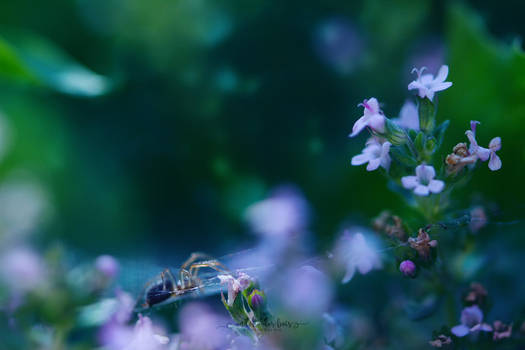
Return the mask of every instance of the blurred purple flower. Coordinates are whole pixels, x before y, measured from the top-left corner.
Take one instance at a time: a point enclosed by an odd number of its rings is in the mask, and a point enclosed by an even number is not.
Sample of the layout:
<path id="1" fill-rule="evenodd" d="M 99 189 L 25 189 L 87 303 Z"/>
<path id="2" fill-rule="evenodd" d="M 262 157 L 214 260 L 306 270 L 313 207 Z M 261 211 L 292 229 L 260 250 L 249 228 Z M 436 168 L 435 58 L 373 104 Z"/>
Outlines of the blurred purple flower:
<path id="1" fill-rule="evenodd" d="M 366 145 L 361 154 L 354 156 L 351 161 L 351 165 L 361 165 L 368 162 L 367 171 L 371 171 L 375 170 L 381 166 L 388 171 L 390 165 L 391 159 L 389 153 L 391 143 L 386 141 L 381 144 L 377 137 L 372 137 L 367 140 Z"/>
<path id="2" fill-rule="evenodd" d="M 345 231 L 337 243 L 335 250 L 336 261 L 345 268 L 346 272 L 344 277 L 341 283 L 348 283 L 353 277 L 357 269 L 362 274 L 366 274 L 374 269 L 380 269 L 382 266 L 381 260 L 376 248 L 371 241 L 367 242 L 364 235 L 359 232 L 352 234 L 348 231 Z"/>
<path id="3" fill-rule="evenodd" d="M 483 313 L 480 308 L 476 305 L 474 305 L 463 309 L 461 314 L 460 325 L 454 326 L 451 330 L 452 333 L 458 337 L 463 337 L 470 333 L 476 333 L 480 331 L 491 332 L 493 328 L 488 324 L 482 323 L 483 319 Z"/>
<path id="4" fill-rule="evenodd" d="M 445 184 L 443 181 L 434 179 L 435 175 L 434 167 L 422 164 L 416 167 L 416 176 L 405 176 L 400 179 L 404 188 L 408 189 L 413 190 L 416 195 L 421 196 L 426 196 L 430 193 L 440 193 L 443 189 Z"/>
<path id="5" fill-rule="evenodd" d="M 410 101 L 406 101 L 402 107 L 400 111 L 399 118 L 391 119 L 394 123 L 401 127 L 414 130 L 419 131 L 419 116 L 417 107 L 414 103 Z"/>
<path id="6" fill-rule="evenodd" d="M 306 228 L 308 221 L 308 204 L 299 191 L 291 187 L 283 187 L 277 189 L 270 197 L 254 204 L 248 207 L 245 212 L 245 219 L 248 223 L 254 232 L 264 237 L 270 237 L 275 238 L 281 236 L 285 236 L 302 231 Z"/>
<path id="7" fill-rule="evenodd" d="M 476 206 L 470 210 L 471 222 L 470 220 L 469 226 L 470 230 L 474 233 L 478 232 L 481 229 L 486 225 L 488 221 L 484 208 L 480 206 Z"/>
<path id="8" fill-rule="evenodd" d="M 363 45 L 363 41 L 355 27 L 350 21 L 342 18 L 331 18 L 319 24 L 316 29 L 314 36 L 314 44 L 316 52 L 325 63 L 331 66 L 336 70 L 343 74 L 349 73 L 354 69 L 362 55 Z"/>
<path id="9" fill-rule="evenodd" d="M 123 349 L 124 350 L 155 350 L 168 349 L 165 345 L 169 343 L 169 338 L 165 336 L 160 334 L 159 330 L 155 328 L 150 318 L 146 316 L 139 314 L 139 318 L 134 327 L 131 337 L 129 341 Z"/>
<path id="10" fill-rule="evenodd" d="M 280 298 L 286 310 L 294 314 L 304 317 L 319 317 L 325 312 L 332 300 L 333 292 L 330 279 L 323 273 L 317 269 L 311 266 L 303 266 L 298 269 L 292 269 L 287 272 L 281 286 L 278 289 L 280 293 Z"/>
<path id="11" fill-rule="evenodd" d="M 214 349 L 220 349 L 225 348 L 228 344 L 228 329 L 226 326 L 228 323 L 228 319 L 213 312 L 205 303 L 193 302 L 185 305 L 179 313 L 179 326 L 181 331 L 180 335 L 181 339 L 180 349 L 184 350 L 203 349 L 201 350 Z"/>
<path id="12" fill-rule="evenodd" d="M 114 312 L 111 316 L 100 328 L 97 335 L 98 343 L 111 350 L 119 350 L 124 348 L 129 343 L 133 333 L 133 328 L 127 325 L 127 323 L 131 318 L 135 302 L 133 298 L 127 293 L 117 289 L 116 294 L 117 305 Z"/>
<path id="13" fill-rule="evenodd" d="M 414 277 L 416 273 L 416 265 L 410 260 L 405 260 L 401 262 L 399 266 L 399 270 L 406 276 L 409 277 Z"/>
<path id="14" fill-rule="evenodd" d="M 112 318 L 107 322 L 98 330 L 97 337 L 98 343 L 108 350 L 120 350 L 124 349 L 129 342 L 133 335 L 133 328 L 125 324 L 119 322 L 115 319 Z"/>
<path id="15" fill-rule="evenodd" d="M 354 137 L 358 135 L 366 126 L 377 132 L 382 133 L 385 131 L 385 117 L 380 109 L 378 100 L 372 96 L 369 100 L 366 99 L 361 103 L 357 106 L 363 106 L 364 110 L 363 116 L 358 119 L 354 124 L 352 132 L 348 137 Z"/>
<path id="16" fill-rule="evenodd" d="M 116 277 L 119 271 L 119 264 L 117 260 L 113 257 L 109 255 L 102 255 L 97 257 L 95 263 L 95 267 L 97 271 L 101 273 L 105 277 L 110 279 Z"/>
<path id="17" fill-rule="evenodd" d="M 445 82 L 448 75 L 449 70 L 447 65 L 442 65 L 437 74 L 435 78 L 432 74 L 422 74 L 426 67 L 419 69 L 413 68 L 412 73 L 417 73 L 417 79 L 411 82 L 408 86 L 408 90 L 417 89 L 419 97 L 423 98 L 427 97 L 432 102 L 435 93 L 446 89 L 453 85 L 451 82 Z"/>
<path id="18" fill-rule="evenodd" d="M 16 293 L 22 293 L 33 290 L 44 285 L 47 280 L 47 276 L 48 272 L 45 263 L 38 254 L 29 248 L 20 246 L 12 248 L 0 257 L 0 277 L 8 287 L 11 290 Z"/>

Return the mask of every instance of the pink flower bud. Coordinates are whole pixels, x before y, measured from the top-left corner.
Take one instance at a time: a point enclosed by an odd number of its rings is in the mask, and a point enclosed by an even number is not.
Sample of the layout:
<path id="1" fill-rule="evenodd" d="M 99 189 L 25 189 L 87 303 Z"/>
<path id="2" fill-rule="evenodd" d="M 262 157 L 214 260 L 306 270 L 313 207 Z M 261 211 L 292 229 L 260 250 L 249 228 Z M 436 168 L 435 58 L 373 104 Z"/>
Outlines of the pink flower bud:
<path id="1" fill-rule="evenodd" d="M 405 276 L 414 278 L 416 271 L 416 265 L 410 260 L 406 260 L 400 263 L 399 269 Z"/>

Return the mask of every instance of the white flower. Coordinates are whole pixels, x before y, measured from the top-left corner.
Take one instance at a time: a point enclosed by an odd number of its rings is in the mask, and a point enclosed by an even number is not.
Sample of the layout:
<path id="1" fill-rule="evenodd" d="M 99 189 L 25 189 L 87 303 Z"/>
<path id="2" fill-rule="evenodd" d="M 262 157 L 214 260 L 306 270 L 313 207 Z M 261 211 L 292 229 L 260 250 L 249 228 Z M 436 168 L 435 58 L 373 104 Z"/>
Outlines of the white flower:
<path id="1" fill-rule="evenodd" d="M 495 137 L 490 141 L 488 149 L 483 147 L 479 146 L 475 137 L 476 127 L 481 122 L 475 121 L 471 121 L 471 130 L 467 130 L 465 133 L 470 142 L 469 151 L 470 155 L 475 155 L 482 161 L 489 160 L 488 166 L 490 170 L 495 171 L 500 169 L 502 165 L 501 158 L 495 153 L 501 149 L 501 137 Z"/>
<path id="2" fill-rule="evenodd" d="M 406 101 L 402 107 L 400 111 L 399 118 L 392 119 L 393 122 L 399 126 L 408 129 L 413 129 L 419 132 L 419 116 L 417 107 L 414 103 L 410 101 Z"/>
<path id="3" fill-rule="evenodd" d="M 494 331 L 491 326 L 483 322 L 483 313 L 480 308 L 476 305 L 463 308 L 461 315 L 461 324 L 458 325 L 451 328 L 451 332 L 458 337 L 463 337 L 470 333 L 475 333 L 481 331 L 490 332 Z"/>
<path id="4" fill-rule="evenodd" d="M 385 118 L 382 112 L 379 107 L 377 99 L 373 97 L 365 101 L 357 106 L 364 106 L 364 112 L 363 116 L 356 121 L 353 127 L 352 132 L 348 137 L 353 137 L 359 134 L 361 130 L 368 126 L 373 130 L 380 133 L 384 133 L 385 129 Z"/>
<path id="5" fill-rule="evenodd" d="M 381 259 L 377 251 L 365 239 L 364 235 L 360 233 L 351 234 L 346 230 L 336 246 L 336 256 L 339 262 L 343 264 L 346 270 L 345 276 L 343 278 L 342 283 L 348 283 L 353 277 L 357 269 L 362 274 L 366 274 L 373 269 L 378 269 L 382 267 Z"/>
<path id="6" fill-rule="evenodd" d="M 435 169 L 431 166 L 424 165 L 420 165 L 416 167 L 416 176 L 405 176 L 401 178 L 403 186 L 407 189 L 413 189 L 415 194 L 421 196 L 427 196 L 430 192 L 434 193 L 438 193 L 442 191 L 444 187 L 444 182 L 440 180 L 435 180 Z"/>
<path id="7" fill-rule="evenodd" d="M 221 284 L 228 284 L 228 294 L 227 305 L 232 306 L 238 293 L 242 291 L 248 287 L 252 281 L 251 277 L 241 271 L 238 275 L 238 278 L 236 278 L 231 275 L 222 274 L 217 276 L 219 279 Z"/>
<path id="8" fill-rule="evenodd" d="M 408 86 L 408 90 L 418 89 L 418 95 L 422 98 L 426 97 L 432 101 L 435 93 L 436 92 L 444 90 L 450 87 L 453 84 L 450 82 L 445 82 L 449 70 L 447 65 L 443 65 L 439 70 L 437 76 L 435 77 L 431 74 L 422 74 L 426 67 L 419 69 L 413 68 L 412 73 L 416 72 L 418 76 L 416 80 L 411 82 Z"/>
<path id="9" fill-rule="evenodd" d="M 371 137 L 366 143 L 366 147 L 363 149 L 362 154 L 357 155 L 352 158 L 351 164 L 355 166 L 357 165 L 361 165 L 368 162 L 366 170 L 370 171 L 376 170 L 380 166 L 387 170 L 388 170 L 390 165 L 391 159 L 389 155 L 389 152 L 391 144 L 390 142 L 384 142 L 382 145 L 376 137 Z"/>

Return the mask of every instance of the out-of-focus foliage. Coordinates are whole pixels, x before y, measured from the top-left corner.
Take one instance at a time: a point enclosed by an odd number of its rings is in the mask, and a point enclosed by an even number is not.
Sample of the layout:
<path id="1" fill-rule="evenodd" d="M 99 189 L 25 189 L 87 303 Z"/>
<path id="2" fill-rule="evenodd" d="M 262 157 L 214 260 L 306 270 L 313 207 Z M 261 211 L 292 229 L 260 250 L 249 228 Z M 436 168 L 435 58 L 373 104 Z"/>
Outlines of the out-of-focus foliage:
<path id="1" fill-rule="evenodd" d="M 525 108 L 525 56 L 520 40 L 525 34 L 520 14 L 524 6 L 513 1 L 369 0 L 356 1 L 166 0 L 56 0 L 45 2 L 22 0 L 0 2 L 0 242 L 4 248 L 22 242 L 47 252 L 42 258 L 54 273 L 53 286 L 30 296 L 28 306 L 19 311 L 24 320 L 44 313 L 46 322 L 63 325 L 59 333 L 72 330 L 72 339 L 93 340 L 95 333 L 68 316 L 69 309 L 93 302 L 95 295 L 76 295 L 85 285 L 73 285 L 81 269 L 68 271 L 105 252 L 122 257 L 123 275 L 127 260 L 152 260 L 163 265 L 178 266 L 191 251 L 205 251 L 219 255 L 256 245 L 258 239 L 245 224 L 248 207 L 268 197 L 276 186 L 294 184 L 308 201 L 310 219 L 304 244 L 312 255 L 325 255 L 342 229 L 355 224 L 366 226 L 385 208 L 404 218 L 414 233 L 420 220 L 386 186 L 382 175 L 349 165 L 352 157 L 360 152 L 364 136 L 351 143 L 347 136 L 362 110 L 355 106 L 365 98 L 377 96 L 387 117 L 396 118 L 408 94 L 411 68 L 426 65 L 433 74 L 443 64 L 449 64 L 452 87 L 439 95 L 439 122 L 451 120 L 442 150 L 464 141 L 470 120 L 480 120 L 478 139 L 485 147 L 492 136 L 501 136 L 503 168 L 494 174 L 484 167 L 453 198 L 458 212 L 482 204 L 490 213 L 489 225 L 474 236 L 448 236 L 449 243 L 465 248 L 450 261 L 452 279 L 467 286 L 473 279 L 485 282 L 493 300 L 492 318 L 523 320 L 525 283 L 518 267 L 524 263 L 522 229 L 525 189 L 521 186 L 525 155 L 521 133 Z M 394 256 L 389 255 L 382 271 L 354 277 L 350 284 L 336 286 L 354 348 L 420 349 L 438 327 L 435 320 L 446 320 L 448 326 L 458 323 L 460 290 L 449 301 L 426 291 L 439 283 L 399 278 Z M 37 344 L 52 341 L 52 330 L 42 327 L 30 331 Z M 176 307 L 158 312 L 168 324 L 178 326 L 174 318 Z M 139 273 L 139 284 L 149 278 L 145 266 Z"/>

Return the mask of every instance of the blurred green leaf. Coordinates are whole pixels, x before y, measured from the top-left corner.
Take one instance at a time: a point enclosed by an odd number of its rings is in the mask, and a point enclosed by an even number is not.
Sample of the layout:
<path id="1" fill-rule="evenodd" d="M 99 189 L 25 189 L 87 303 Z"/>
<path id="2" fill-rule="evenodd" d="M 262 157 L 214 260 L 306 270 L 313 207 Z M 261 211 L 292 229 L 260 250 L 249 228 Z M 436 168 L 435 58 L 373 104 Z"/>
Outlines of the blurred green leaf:
<path id="1" fill-rule="evenodd" d="M 9 44 L 4 40 L 0 38 L 0 76 L 10 79 L 27 81 L 33 79 L 33 77 L 31 73 L 24 64 Z"/>
<path id="2" fill-rule="evenodd" d="M 61 49 L 48 40 L 35 35 L 17 35 L 6 41 L 0 38 L 0 75 L 44 86 L 65 94 L 87 97 L 93 97 L 102 95 L 110 91 L 114 85 L 111 80 L 90 70 L 77 62 Z"/>

